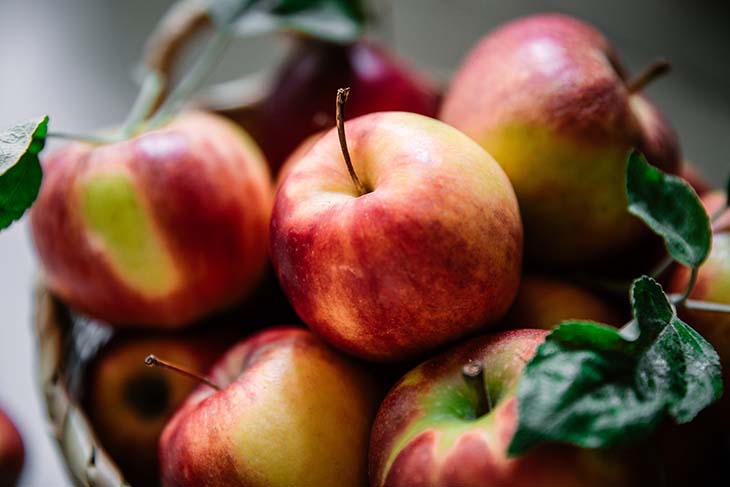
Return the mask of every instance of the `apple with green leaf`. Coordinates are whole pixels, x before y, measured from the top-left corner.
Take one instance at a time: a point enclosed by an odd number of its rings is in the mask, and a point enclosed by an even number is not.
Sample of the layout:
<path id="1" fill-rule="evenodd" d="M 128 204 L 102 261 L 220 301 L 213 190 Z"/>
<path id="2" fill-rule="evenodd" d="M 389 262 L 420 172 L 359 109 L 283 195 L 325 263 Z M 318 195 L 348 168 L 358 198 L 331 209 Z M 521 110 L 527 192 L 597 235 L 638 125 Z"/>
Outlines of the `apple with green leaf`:
<path id="1" fill-rule="evenodd" d="M 340 349 L 373 361 L 400 361 L 417 356 L 500 319 L 510 306 L 520 281 L 522 229 L 516 200 L 507 177 L 490 155 L 462 133 L 437 120 L 406 112 L 384 112 L 368 115 L 343 123 L 342 109 L 347 90 L 338 91 L 338 126 L 320 138 L 293 166 L 278 190 L 271 222 L 271 257 L 280 282 L 299 316 L 313 330 Z"/>
<path id="2" fill-rule="evenodd" d="M 22 437 L 13 423 L 7 415 L 0 409 L 0 485 L 10 487 L 17 485 L 23 467 L 25 452 Z"/>
<path id="3" fill-rule="evenodd" d="M 518 424 L 518 408 L 517 389 L 524 368 L 546 336 L 546 331 L 523 329 L 474 339 L 422 364 L 404 376 L 388 394 L 380 407 L 373 429 L 370 446 L 370 474 L 372 487 L 438 487 L 557 486 L 566 487 L 638 485 L 627 464 L 614 454 L 593 452 L 563 445 L 543 446 L 518 457 L 509 457 L 508 448 Z"/>
<path id="4" fill-rule="evenodd" d="M 504 169 L 513 185 L 518 198 L 525 228 L 527 257 L 538 265 L 565 268 L 597 260 L 619 251 L 640 239 L 646 233 L 641 223 L 627 212 L 624 190 L 624 172 L 626 155 L 633 146 L 641 150 L 651 162 L 667 172 L 677 173 L 681 160 L 676 134 L 654 105 L 641 92 L 643 87 L 669 66 L 659 62 L 634 79 L 629 77 L 606 38 L 593 27 L 572 17 L 556 14 L 539 14 L 515 20 L 495 30 L 478 43 L 457 72 L 444 98 L 439 118 L 468 134 L 486 149 Z"/>
<path id="5" fill-rule="evenodd" d="M 195 487 L 204 485 L 252 487 L 288 487 L 292 486 L 333 487 L 367 487 L 367 452 L 370 430 L 380 397 L 379 389 L 371 376 L 357 363 L 331 348 L 308 330 L 293 328 L 275 328 L 261 332 L 233 346 L 210 371 L 207 381 L 191 394 L 164 429 L 159 445 L 162 485 L 168 487 Z"/>
<path id="6" fill-rule="evenodd" d="M 160 128 L 143 133 L 123 141 L 105 144 L 73 143 L 48 156 L 43 163 L 44 177 L 40 192 L 31 213 L 31 228 L 46 284 L 57 295 L 75 309 L 116 325 L 183 326 L 209 313 L 231 306 L 246 296 L 260 280 L 267 262 L 267 237 L 272 198 L 272 184 L 266 163 L 254 141 L 229 121 L 207 113 L 193 112 L 182 114 Z"/>

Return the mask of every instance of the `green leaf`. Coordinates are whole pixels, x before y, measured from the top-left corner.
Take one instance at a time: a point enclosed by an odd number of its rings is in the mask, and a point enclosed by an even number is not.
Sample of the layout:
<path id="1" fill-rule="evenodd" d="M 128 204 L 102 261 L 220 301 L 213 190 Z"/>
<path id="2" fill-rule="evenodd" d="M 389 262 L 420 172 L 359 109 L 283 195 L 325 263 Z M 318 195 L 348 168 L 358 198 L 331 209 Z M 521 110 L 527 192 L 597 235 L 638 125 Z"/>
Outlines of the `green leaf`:
<path id="1" fill-rule="evenodd" d="M 0 230 L 6 228 L 14 221 L 20 218 L 36 199 L 40 188 L 42 177 L 42 171 L 38 155 L 44 146 L 47 131 L 48 117 L 39 118 L 16 125 L 4 132 L 0 133 Z"/>
<path id="2" fill-rule="evenodd" d="M 647 435 L 667 416 L 680 423 L 688 422 L 700 411 L 719 397 L 722 390 L 720 363 L 716 352 L 701 336 L 676 317 L 673 307 L 658 283 L 645 275 L 634 282 L 631 293 L 634 316 L 639 332 L 638 340 L 626 340 L 619 330 L 595 323 L 576 321 L 563 322 L 549 335 L 526 366 L 517 391 L 519 423 L 509 448 L 509 455 L 517 455 L 543 442 L 567 443 L 587 448 L 604 448 L 631 442 Z"/>
<path id="3" fill-rule="evenodd" d="M 698 196 L 687 182 L 678 177 L 669 175 L 650 165 L 638 151 L 632 151 L 628 158 L 626 173 L 626 188 L 629 212 L 643 220 L 652 230 L 663 238 L 668 251 L 674 259 L 690 267 L 698 267 L 708 255 L 711 243 L 711 234 L 709 218 Z"/>
<path id="4" fill-rule="evenodd" d="M 365 9 L 361 0 L 213 0 L 209 7 L 214 20 L 219 27 L 232 28 L 237 35 L 244 36 L 258 35 L 283 30 L 292 30 L 333 42 L 346 43 L 354 41 L 362 35 L 366 18 Z"/>
<path id="5" fill-rule="evenodd" d="M 642 437 L 654 428 L 661 418 L 664 405 L 660 398 L 655 395 L 644 396 L 635 386 L 636 361 L 616 329 L 589 322 L 565 322 L 557 327 L 538 349 L 533 359 L 528 363 L 518 388 L 518 427 L 509 448 L 509 455 L 517 455 L 541 443 L 548 442 L 569 443 L 587 448 L 596 448 L 618 444 Z"/>

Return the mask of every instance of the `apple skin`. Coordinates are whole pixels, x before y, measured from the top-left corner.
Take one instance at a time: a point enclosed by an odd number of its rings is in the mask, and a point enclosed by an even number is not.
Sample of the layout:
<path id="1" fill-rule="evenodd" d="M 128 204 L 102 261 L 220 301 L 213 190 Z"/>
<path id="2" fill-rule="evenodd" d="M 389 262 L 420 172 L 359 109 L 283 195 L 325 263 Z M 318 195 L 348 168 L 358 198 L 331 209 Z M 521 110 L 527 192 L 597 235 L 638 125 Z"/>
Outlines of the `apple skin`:
<path id="1" fill-rule="evenodd" d="M 551 277 L 536 275 L 524 275 L 517 296 L 513 304 L 503 322 L 511 328 L 535 328 L 549 330 L 566 320 L 589 320 L 614 326 L 619 326 L 627 321 L 620 313 L 615 305 L 604 298 L 600 295 L 577 284 Z"/>
<path id="2" fill-rule="evenodd" d="M 224 388 L 217 392 L 208 386 L 201 386 L 188 398 L 163 431 L 159 447 L 163 486 L 182 487 L 208 485 L 223 487 L 288 487 L 294 485 L 305 487 L 365 487 L 367 483 L 367 452 L 370 429 L 381 395 L 373 379 L 356 363 L 328 346 L 308 330 L 284 327 L 263 331 L 233 346 L 210 372 L 209 377 Z"/>
<path id="3" fill-rule="evenodd" d="M 85 407 L 93 428 L 101 443 L 124 472 L 125 479 L 135 486 L 159 486 L 159 471 L 157 445 L 162 430 L 177 409 L 198 384 L 195 380 L 158 367 L 149 367 L 144 364 L 144 358 L 151 354 L 193 370 L 207 371 L 231 343 L 222 333 L 214 334 L 209 333 L 210 327 L 203 332 L 175 334 L 145 333 L 143 337 L 138 334 L 125 334 L 115 337 L 100 353 L 90 366 L 85 395 Z"/>
<path id="4" fill-rule="evenodd" d="M 44 162 L 44 181 L 31 213 L 32 232 L 46 282 L 50 289 L 73 308 L 116 325 L 176 327 L 189 323 L 211 312 L 226 308 L 244 297 L 258 283 L 267 263 L 267 237 L 273 190 L 267 166 L 254 142 L 233 124 L 222 118 L 199 111 L 181 115 L 164 127 L 118 143 L 96 146 L 76 142 L 50 155 Z"/>
<path id="5" fill-rule="evenodd" d="M 460 67 L 444 98 L 440 118 L 475 139 L 501 164 L 515 188 L 525 226 L 526 256 L 536 264 L 554 268 L 573 267 L 608 256 L 635 242 L 647 233 L 640 221 L 628 213 L 624 185 L 626 161 L 629 150 L 634 146 L 642 151 L 651 163 L 665 171 L 676 174 L 681 161 L 676 134 L 652 103 L 640 94 L 630 94 L 626 87 L 626 75 L 608 41 L 593 27 L 574 18 L 557 14 L 539 14 L 516 20 L 501 27 L 481 40 Z"/>
<path id="6" fill-rule="evenodd" d="M 325 134 L 293 167 L 278 191 L 271 220 L 271 257 L 283 289 L 302 320 L 318 334 L 342 350 L 372 361 L 404 361 L 498 320 L 506 313 L 518 288 L 521 264 L 522 230 L 514 192 L 499 165 L 470 138 L 441 122 L 409 112 L 380 112 L 346 122 L 346 133 L 355 171 L 372 191 L 359 197 L 342 158 L 336 129 Z"/>
<path id="7" fill-rule="evenodd" d="M 506 452 L 518 424 L 516 388 L 524 367 L 546 336 L 547 331 L 523 329 L 475 338 L 422 364 L 404 376 L 388 394 L 380 406 L 372 431 L 370 447 L 370 469 L 371 487 L 469 487 L 602 486 L 633 485 L 631 475 L 625 465 L 611 454 L 558 445 L 544 445 L 515 458 L 508 458 Z M 476 395 L 465 383 L 461 374 L 462 366 L 471 360 L 480 360 L 484 366 L 484 379 L 493 403 L 492 411 L 476 419 Z"/>
<path id="8" fill-rule="evenodd" d="M 16 427 L 4 411 L 0 410 L 0 486 L 6 486 L 11 487 L 17 485 L 19 479 L 23 468 L 25 453 L 23 441 Z"/>
<path id="9" fill-rule="evenodd" d="M 363 40 L 347 45 L 339 45 L 311 38 L 295 38 L 295 46 L 276 74 L 269 90 L 256 104 L 236 109 L 218 110 L 239 124 L 254 137 L 260 145 L 275 174 L 295 148 L 309 136 L 335 125 L 334 112 L 335 93 L 338 88 L 350 87 L 353 93 L 345 114 L 348 119 L 380 111 L 407 111 L 435 117 L 440 93 L 428 80 L 407 64 L 371 42 Z"/>

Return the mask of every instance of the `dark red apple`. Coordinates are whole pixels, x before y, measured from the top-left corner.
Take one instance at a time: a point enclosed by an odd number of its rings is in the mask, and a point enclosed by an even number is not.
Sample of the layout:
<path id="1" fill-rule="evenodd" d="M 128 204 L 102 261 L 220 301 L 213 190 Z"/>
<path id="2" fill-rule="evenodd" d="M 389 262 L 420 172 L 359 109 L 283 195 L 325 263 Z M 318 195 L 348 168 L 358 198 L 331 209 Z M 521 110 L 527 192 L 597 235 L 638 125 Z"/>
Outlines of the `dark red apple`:
<path id="1" fill-rule="evenodd" d="M 354 95 L 348 103 L 347 118 L 352 118 L 369 113 L 383 111 L 408 111 L 430 116 L 435 116 L 439 95 L 437 89 L 415 70 L 380 47 L 370 42 L 362 40 L 349 45 L 339 45 L 311 38 L 298 38 L 293 50 L 276 75 L 270 89 L 257 103 L 236 109 L 215 109 L 244 127 L 260 145 L 275 174 L 288 156 L 310 135 L 334 126 L 334 94 L 339 87 L 351 87 Z"/>

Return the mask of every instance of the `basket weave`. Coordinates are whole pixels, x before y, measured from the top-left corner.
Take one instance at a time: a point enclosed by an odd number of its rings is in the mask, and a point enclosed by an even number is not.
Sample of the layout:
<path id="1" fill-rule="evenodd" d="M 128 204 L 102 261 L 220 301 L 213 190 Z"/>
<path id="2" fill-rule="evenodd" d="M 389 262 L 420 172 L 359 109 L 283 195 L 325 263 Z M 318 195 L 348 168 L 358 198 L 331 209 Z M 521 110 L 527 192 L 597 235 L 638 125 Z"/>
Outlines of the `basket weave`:
<path id="1" fill-rule="evenodd" d="M 109 338 L 109 333 L 82 320 L 71 316 L 63 304 L 49 293 L 43 285 L 39 284 L 35 292 L 35 306 L 34 321 L 37 340 L 37 372 L 48 414 L 49 430 L 54 437 L 65 460 L 66 469 L 76 485 L 99 487 L 129 487 L 115 463 L 100 444 L 89 422 L 78 401 L 78 385 L 78 374 L 70 373 L 76 368 L 81 367 L 89 350 L 97 348 Z"/>

